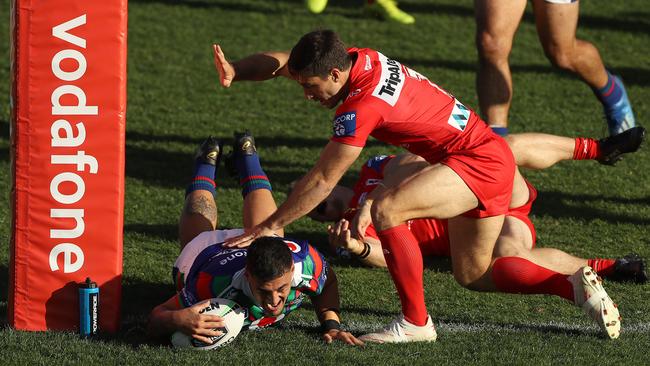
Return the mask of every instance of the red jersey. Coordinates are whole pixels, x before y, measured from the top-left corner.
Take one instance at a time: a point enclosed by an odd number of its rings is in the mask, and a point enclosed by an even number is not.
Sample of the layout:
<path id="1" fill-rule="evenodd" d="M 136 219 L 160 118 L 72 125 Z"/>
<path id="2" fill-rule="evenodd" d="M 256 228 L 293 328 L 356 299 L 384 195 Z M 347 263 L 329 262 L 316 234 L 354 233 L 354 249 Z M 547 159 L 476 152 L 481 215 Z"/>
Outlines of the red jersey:
<path id="1" fill-rule="evenodd" d="M 493 137 L 491 129 L 472 111 L 455 98 L 422 75 L 372 49 L 351 48 L 347 51 L 357 59 L 350 71 L 350 93 L 338 108 L 333 123 L 333 134 L 332 141 L 355 146 L 364 146 L 369 135 L 389 144 L 403 147 L 413 153 L 421 156 L 430 162 L 439 162 L 444 156 L 470 149 L 482 143 L 489 136 Z"/>
<path id="2" fill-rule="evenodd" d="M 447 220 L 429 219 L 415 219 L 407 221 L 407 226 L 417 240 L 423 254 L 427 256 L 450 256 L 449 241 L 447 232 Z M 384 177 L 383 171 L 386 165 L 394 156 L 379 155 L 369 159 L 362 167 L 359 178 L 353 189 L 354 195 L 348 204 L 348 209 L 344 215 L 346 219 L 350 220 L 354 217 L 356 210 L 365 200 L 367 195 L 374 190 Z M 373 224 L 371 223 L 367 229 L 365 235 L 379 240 L 378 236 Z"/>

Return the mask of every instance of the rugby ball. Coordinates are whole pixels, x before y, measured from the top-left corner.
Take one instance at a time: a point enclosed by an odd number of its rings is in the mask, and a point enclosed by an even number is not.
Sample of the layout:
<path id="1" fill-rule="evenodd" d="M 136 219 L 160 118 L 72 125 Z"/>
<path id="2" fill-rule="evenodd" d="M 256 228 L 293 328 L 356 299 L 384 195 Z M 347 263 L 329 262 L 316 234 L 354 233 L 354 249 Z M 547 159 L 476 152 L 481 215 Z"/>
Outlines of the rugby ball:
<path id="1" fill-rule="evenodd" d="M 211 337 L 212 344 L 208 344 L 200 341 L 179 331 L 175 332 L 171 338 L 171 342 L 174 347 L 181 348 L 191 348 L 197 350 L 208 350 L 224 346 L 234 340 L 241 330 L 243 326 L 245 318 L 245 309 L 235 302 L 231 300 L 220 298 L 212 298 L 207 306 L 199 311 L 202 314 L 216 315 L 224 318 L 225 324 L 223 328 L 215 328 L 223 333 L 219 336 Z"/>

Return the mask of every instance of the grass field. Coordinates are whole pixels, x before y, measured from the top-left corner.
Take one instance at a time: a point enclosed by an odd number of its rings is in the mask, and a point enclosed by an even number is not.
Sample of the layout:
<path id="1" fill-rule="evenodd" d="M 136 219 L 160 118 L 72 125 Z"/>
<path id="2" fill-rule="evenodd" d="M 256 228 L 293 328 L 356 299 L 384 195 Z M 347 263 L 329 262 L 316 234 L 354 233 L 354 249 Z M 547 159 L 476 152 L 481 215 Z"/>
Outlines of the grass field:
<path id="1" fill-rule="evenodd" d="M 421 72 L 470 106 L 477 108 L 474 84 L 476 61 L 472 0 L 402 0 L 402 7 L 418 18 L 416 26 L 399 26 L 367 17 L 361 10 L 361 1 L 333 1 L 322 16 L 310 15 L 299 0 L 133 0 L 129 2 L 128 67 L 128 103 L 126 149 L 126 191 L 124 241 L 123 315 L 121 333 L 90 342 L 68 333 L 28 333 L 12 331 L 6 324 L 10 225 L 9 196 L 8 15 L 2 15 L 0 31 L 0 153 L 0 317 L 0 363 L 25 364 L 97 363 L 101 364 L 534 364 L 647 364 L 650 341 L 650 285 L 607 283 L 609 293 L 620 305 L 624 330 L 619 340 L 609 341 L 599 337 L 597 327 L 578 309 L 557 298 L 474 293 L 455 284 L 445 260 L 438 261 L 434 269 L 425 271 L 426 300 L 440 337 L 435 344 L 371 345 L 360 350 L 337 344 L 326 346 L 320 341 L 310 305 L 293 314 L 277 329 L 243 334 L 228 348 L 211 352 L 177 351 L 148 341 L 144 329 L 149 310 L 172 295 L 170 268 L 178 252 L 176 227 L 195 146 L 208 134 L 229 138 L 234 130 L 250 129 L 256 136 L 263 164 L 274 186 L 276 200 L 283 201 L 289 183 L 307 171 L 330 136 L 332 113 L 303 100 L 301 88 L 286 80 L 237 84 L 229 90 L 220 89 L 213 66 L 210 44 L 220 42 L 229 59 L 237 59 L 259 50 L 289 49 L 302 34 L 320 26 L 336 29 L 349 44 L 375 48 Z M 615 257 L 634 251 L 650 259 L 650 154 L 647 146 L 612 169 L 593 162 L 561 164 L 545 171 L 524 173 L 541 192 L 533 212 L 540 246 L 553 246 L 583 257 Z M 541 51 L 529 7 L 516 39 L 511 61 L 516 93 L 511 112 L 511 132 L 536 131 L 566 135 L 604 136 L 605 130 L 600 105 L 585 84 L 552 68 Z M 645 1 L 595 1 L 584 1 L 578 36 L 596 43 L 607 65 L 624 78 L 639 123 L 650 117 L 650 14 Z M 399 311 L 399 303 L 387 272 L 334 260 L 342 295 L 344 325 L 359 335 L 387 322 Z M 220 227 L 240 227 L 240 190 L 221 168 L 218 181 Z M 286 229 L 293 237 L 308 238 L 317 246 L 325 244 L 324 226 L 302 219 Z M 373 141 L 355 166 L 377 152 L 396 151 Z M 0 0 L 0 8 L 9 10 L 8 0 Z M 352 181 L 354 169 L 343 180 Z"/>

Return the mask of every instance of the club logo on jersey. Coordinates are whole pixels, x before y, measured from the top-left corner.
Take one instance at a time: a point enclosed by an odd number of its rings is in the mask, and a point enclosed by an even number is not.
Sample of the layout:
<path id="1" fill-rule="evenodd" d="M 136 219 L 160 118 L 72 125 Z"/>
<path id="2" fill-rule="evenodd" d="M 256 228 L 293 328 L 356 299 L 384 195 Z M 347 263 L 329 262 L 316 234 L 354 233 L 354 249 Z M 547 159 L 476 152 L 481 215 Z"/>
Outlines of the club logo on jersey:
<path id="1" fill-rule="evenodd" d="M 383 181 L 380 179 L 367 179 L 366 182 L 366 186 L 371 186 L 380 184 Z"/>
<path id="2" fill-rule="evenodd" d="M 333 131 L 334 135 L 338 137 L 349 136 L 354 136 L 356 129 L 356 111 L 352 111 L 350 112 L 346 112 L 339 115 L 335 116 L 333 123 Z"/>
<path id="3" fill-rule="evenodd" d="M 299 253 L 301 249 L 301 247 L 296 243 L 288 240 L 284 240 L 286 245 L 287 245 L 291 252 L 295 253 Z"/>
<path id="4" fill-rule="evenodd" d="M 448 124 L 457 129 L 463 132 L 467 124 L 469 118 L 470 112 L 464 105 L 454 98 L 454 107 L 448 120 Z"/>
<path id="5" fill-rule="evenodd" d="M 386 158 L 389 156 L 385 155 L 378 155 L 371 158 L 367 161 L 367 165 L 369 168 L 373 168 L 377 172 L 381 173 L 381 166 Z"/>
<path id="6" fill-rule="evenodd" d="M 378 51 L 379 60 L 381 65 L 381 76 L 379 81 L 372 94 L 373 95 L 383 100 L 390 105 L 394 106 L 399 98 L 403 86 L 405 81 L 404 74 L 400 63 L 394 60 L 389 59 Z"/>

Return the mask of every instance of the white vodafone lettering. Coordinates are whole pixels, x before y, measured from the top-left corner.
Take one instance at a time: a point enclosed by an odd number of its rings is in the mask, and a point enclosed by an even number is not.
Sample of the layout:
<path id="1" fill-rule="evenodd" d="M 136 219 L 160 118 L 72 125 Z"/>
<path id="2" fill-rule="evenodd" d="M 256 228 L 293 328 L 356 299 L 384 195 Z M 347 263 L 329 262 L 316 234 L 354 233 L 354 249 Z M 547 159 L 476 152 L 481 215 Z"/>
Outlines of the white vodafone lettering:
<path id="1" fill-rule="evenodd" d="M 62 49 L 53 56 L 51 62 L 51 72 L 58 80 L 68 83 L 76 81 L 83 77 L 88 67 L 87 61 L 82 51 L 86 49 L 86 40 L 71 33 L 77 28 L 86 24 L 86 14 L 52 27 L 52 36 L 78 49 Z M 88 99 L 84 90 L 77 85 L 63 84 L 53 90 L 51 96 L 51 117 L 62 115 L 73 116 L 90 116 L 99 114 L 99 106 L 88 105 Z M 49 233 L 50 239 L 72 239 L 81 238 L 85 231 L 85 208 L 69 207 L 67 208 L 50 208 L 50 215 L 57 227 L 50 228 Z M 69 171 L 64 171 L 55 175 L 50 182 L 50 194 L 56 203 L 64 205 L 72 205 L 80 202 L 86 191 L 86 186 L 82 175 Z M 80 121 L 73 125 L 66 119 L 54 118 L 50 130 L 52 148 L 67 148 L 83 146 L 86 138 L 86 129 L 84 123 Z M 59 243 L 52 248 L 49 255 L 49 266 L 52 271 L 58 271 L 61 254 L 63 254 L 62 268 L 64 273 L 74 273 L 84 266 L 84 252 L 79 245 L 72 243 Z M 60 168 L 71 168 L 78 172 L 97 174 L 99 167 L 98 159 L 80 150 L 71 155 L 68 150 L 63 154 L 51 154 L 50 164 Z M 75 68 L 65 70 L 62 65 L 67 59 L 77 64 Z M 62 192 L 61 184 L 75 187 L 72 191 L 66 190 Z M 70 96 L 77 98 L 75 102 L 70 103 Z"/>
<path id="2" fill-rule="evenodd" d="M 80 26 L 86 24 L 86 16 L 85 14 L 56 26 L 52 28 L 52 35 L 64 41 L 72 44 L 84 49 L 86 48 L 86 40 L 75 35 L 71 35 L 68 31 L 75 28 Z"/>
<path id="3" fill-rule="evenodd" d="M 80 247 L 71 243 L 62 243 L 57 245 L 50 251 L 49 260 L 50 270 L 55 271 L 59 270 L 58 259 L 61 253 L 63 256 L 63 273 L 70 273 L 78 271 L 84 265 L 84 254 Z M 72 257 L 73 253 L 77 260 L 72 261 Z"/>

